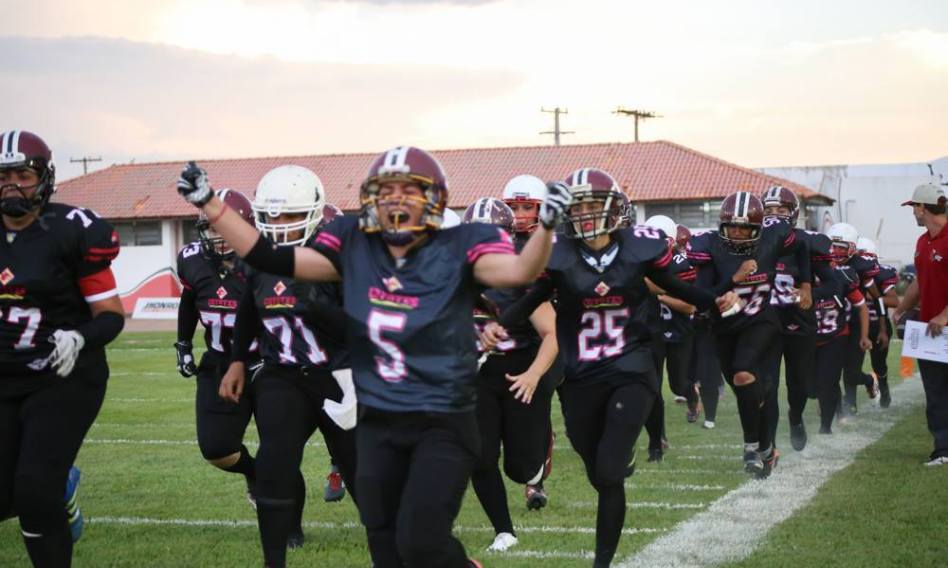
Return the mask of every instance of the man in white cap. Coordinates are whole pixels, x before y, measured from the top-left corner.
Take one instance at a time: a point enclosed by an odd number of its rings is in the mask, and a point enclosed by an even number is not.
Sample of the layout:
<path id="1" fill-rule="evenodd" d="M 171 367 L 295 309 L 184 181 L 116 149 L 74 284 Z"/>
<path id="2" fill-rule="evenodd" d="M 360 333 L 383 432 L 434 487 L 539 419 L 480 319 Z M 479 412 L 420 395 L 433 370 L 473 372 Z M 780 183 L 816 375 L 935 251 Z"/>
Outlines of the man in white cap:
<path id="1" fill-rule="evenodd" d="M 901 205 L 912 205 L 918 225 L 928 229 L 918 238 L 915 255 L 915 264 L 918 277 L 908 288 L 893 316 L 897 322 L 902 314 L 918 305 L 920 309 L 920 321 L 928 323 L 927 333 L 933 337 L 941 335 L 948 324 L 948 236 L 945 193 L 943 188 L 933 182 L 917 186 L 911 199 Z M 948 363 L 920 360 L 918 361 L 926 396 L 926 413 L 928 426 L 934 438 L 934 449 L 926 466 L 936 466 L 948 464 Z"/>

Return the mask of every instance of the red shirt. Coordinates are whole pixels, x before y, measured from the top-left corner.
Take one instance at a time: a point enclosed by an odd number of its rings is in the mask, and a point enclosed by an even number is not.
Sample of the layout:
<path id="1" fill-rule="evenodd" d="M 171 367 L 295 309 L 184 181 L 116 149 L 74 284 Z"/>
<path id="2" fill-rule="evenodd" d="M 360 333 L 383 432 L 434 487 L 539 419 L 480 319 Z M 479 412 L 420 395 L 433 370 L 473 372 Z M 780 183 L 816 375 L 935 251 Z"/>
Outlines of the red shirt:
<path id="1" fill-rule="evenodd" d="M 915 255 L 915 263 L 920 293 L 920 320 L 926 322 L 941 313 L 948 304 L 948 224 L 935 236 L 931 238 L 927 231 L 918 238 Z"/>

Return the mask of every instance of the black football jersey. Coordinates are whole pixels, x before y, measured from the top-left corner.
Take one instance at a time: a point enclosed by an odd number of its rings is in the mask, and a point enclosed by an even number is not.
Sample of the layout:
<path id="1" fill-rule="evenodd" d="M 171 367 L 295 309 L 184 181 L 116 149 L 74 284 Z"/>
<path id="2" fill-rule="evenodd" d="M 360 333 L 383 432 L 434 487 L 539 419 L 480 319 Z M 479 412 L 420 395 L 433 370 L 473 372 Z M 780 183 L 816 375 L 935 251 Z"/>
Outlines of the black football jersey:
<path id="1" fill-rule="evenodd" d="M 648 311 L 644 303 L 651 297 L 643 277 L 666 271 L 674 258 L 663 233 L 651 227 L 638 226 L 614 231 L 611 245 L 595 254 L 579 240 L 557 238 L 545 275 L 535 285 L 545 288 L 547 295 L 556 294 L 556 327 L 558 343 L 565 365 L 565 380 L 582 384 L 649 377 L 654 381 L 654 374 L 645 372 L 653 365 L 648 345 L 651 335 L 645 315 Z"/>
<path id="2" fill-rule="evenodd" d="M 226 269 L 222 264 L 207 257 L 203 252 L 199 242 L 194 242 L 182 247 L 177 257 L 177 271 L 179 279 L 184 287 L 193 291 L 200 322 L 204 328 L 204 339 L 207 350 L 226 357 L 230 355 L 233 331 L 239 301 L 246 287 L 246 279 L 243 272 L 247 268 Z"/>
<path id="3" fill-rule="evenodd" d="M 849 311 L 865 302 L 861 289 L 860 280 L 857 273 L 849 266 L 840 266 L 831 271 L 832 280 L 828 282 L 820 282 L 819 286 L 814 289 L 814 310 L 817 322 L 817 333 L 818 341 L 824 342 L 837 336 L 848 334 L 849 330 L 848 325 Z"/>
<path id="4" fill-rule="evenodd" d="M 518 300 L 523 297 L 525 290 L 520 288 L 517 289 L 488 289 L 482 295 L 481 301 L 475 306 L 474 315 L 476 328 L 481 332 L 490 321 L 496 321 L 497 317 Z M 506 327 L 507 339 L 498 343 L 492 351 L 496 353 L 505 353 L 523 349 L 537 349 L 541 341 L 540 337 L 529 320 L 525 320 Z M 481 350 L 480 344 L 477 349 Z"/>
<path id="5" fill-rule="evenodd" d="M 330 260 L 342 277 L 345 311 L 348 317 L 347 335 L 354 378 L 360 403 L 372 407 L 394 412 L 452 412 L 469 411 L 474 408 L 478 356 L 474 323 L 475 301 L 482 290 L 474 278 L 473 264 L 484 254 L 515 254 L 510 235 L 496 226 L 478 223 L 466 224 L 429 233 L 426 242 L 412 249 L 405 258 L 398 261 L 391 256 L 380 236 L 359 231 L 357 217 L 339 217 L 320 232 L 313 246 Z"/>
<path id="6" fill-rule="evenodd" d="M 889 265 L 883 264 L 878 264 L 879 272 L 875 275 L 874 280 L 880 293 L 884 295 L 890 290 L 898 286 L 899 278 L 897 269 Z M 868 307 L 870 322 L 878 322 L 880 315 L 880 300 L 868 301 Z"/>
<path id="7" fill-rule="evenodd" d="M 349 367 L 349 354 L 345 344 L 338 339 L 338 334 L 329 334 L 320 328 L 311 316 L 313 308 L 317 303 L 342 305 L 341 286 L 335 283 L 300 282 L 286 277 L 275 276 L 246 267 L 247 283 L 251 290 L 262 328 L 258 338 L 260 355 L 267 364 L 290 366 L 322 367 L 331 370 Z M 344 326 L 346 322 L 340 321 L 338 326 Z"/>
<path id="8" fill-rule="evenodd" d="M 694 333 L 693 322 L 693 316 L 677 312 L 658 300 L 657 296 L 650 295 L 644 304 L 648 312 L 647 318 L 650 331 L 662 340 L 676 344 Z M 696 279 L 696 272 L 689 262 L 685 253 L 675 253 L 667 268 L 669 272 L 684 282 L 693 283 Z"/>
<path id="9" fill-rule="evenodd" d="M 688 245 L 688 259 L 698 271 L 698 285 L 713 288 L 729 282 L 745 260 L 754 259 L 757 263 L 757 271 L 733 286 L 732 290 L 740 297 L 743 306 L 740 312 L 727 318 L 722 318 L 713 309 L 714 329 L 720 333 L 734 333 L 757 318 L 776 317 L 771 307 L 771 298 L 780 259 L 784 256 L 802 254 L 806 258 L 806 243 L 798 239 L 796 231 L 784 220 L 768 216 L 764 221 L 760 238 L 756 251 L 750 254 L 735 253 L 715 230 L 693 236 Z"/>
<path id="10" fill-rule="evenodd" d="M 852 268 L 858 276 L 863 290 L 868 290 L 874 283 L 874 279 L 879 273 L 880 268 L 877 259 L 872 256 L 865 256 L 856 254 L 849 258 L 846 265 Z"/>
<path id="11" fill-rule="evenodd" d="M 816 332 L 816 319 L 814 310 L 801 310 L 794 292 L 805 281 L 812 281 L 810 274 L 815 268 L 817 263 L 832 263 L 830 238 L 820 233 L 795 228 L 796 239 L 800 242 L 806 242 L 809 255 L 809 259 L 804 263 L 798 254 L 785 255 L 778 260 L 770 302 L 777 309 L 783 332 L 789 335 L 809 335 Z"/>
<path id="12" fill-rule="evenodd" d="M 0 224 L 0 342 L 0 383 L 5 379 L 33 380 L 41 376 L 51 377 L 54 373 L 47 364 L 53 345 L 49 340 L 52 333 L 59 329 L 73 330 L 92 319 L 89 303 L 117 295 L 113 278 L 104 279 L 96 288 L 96 276 L 108 269 L 119 251 L 119 239 L 112 226 L 90 210 L 59 203 L 48 203 L 39 218 L 22 231 L 8 231 Z M 76 366 L 81 366 L 93 358 L 104 357 L 104 349 L 83 349 Z"/>

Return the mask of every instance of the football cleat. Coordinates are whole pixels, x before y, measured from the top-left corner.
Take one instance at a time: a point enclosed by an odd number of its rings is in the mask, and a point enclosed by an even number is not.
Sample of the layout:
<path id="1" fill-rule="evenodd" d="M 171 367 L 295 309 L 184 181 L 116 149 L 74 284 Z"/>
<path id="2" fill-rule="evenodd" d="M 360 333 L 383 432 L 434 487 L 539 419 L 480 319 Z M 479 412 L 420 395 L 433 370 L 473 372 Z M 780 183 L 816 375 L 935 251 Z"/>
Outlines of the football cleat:
<path id="1" fill-rule="evenodd" d="M 829 435 L 833 434 L 832 429 L 828 427 L 821 426 L 820 431 L 819 429 L 819 434 L 828 435 Z"/>
<path id="2" fill-rule="evenodd" d="M 801 451 L 806 447 L 807 439 L 807 434 L 805 426 L 803 422 L 796 425 L 790 423 L 790 434 L 791 444 L 794 450 Z"/>
<path id="3" fill-rule="evenodd" d="M 765 479 L 769 477 L 778 463 L 780 455 L 779 450 L 775 448 L 772 448 L 767 457 L 762 460 L 762 468 L 760 472 L 756 474 L 756 479 Z"/>
<path id="4" fill-rule="evenodd" d="M 891 396 L 888 382 L 886 377 L 879 377 L 880 401 L 880 406 L 883 408 L 888 408 L 891 404 Z"/>
<path id="5" fill-rule="evenodd" d="M 870 400 L 876 404 L 880 404 L 880 389 L 879 380 L 875 372 L 871 372 L 872 382 L 868 385 L 866 387 L 867 394 Z"/>
<path id="6" fill-rule="evenodd" d="M 648 448 L 648 455 L 647 462 L 654 462 L 659 463 L 663 462 L 663 457 L 664 451 L 660 446 L 659 448 Z"/>
<path id="7" fill-rule="evenodd" d="M 760 452 L 755 448 L 756 444 L 751 445 L 745 444 L 745 450 L 743 456 L 745 472 L 750 474 L 757 475 L 762 471 L 764 467 Z"/>
<path id="8" fill-rule="evenodd" d="M 324 502 L 336 502 L 340 501 L 345 497 L 346 491 L 344 482 L 336 464 L 332 466 L 331 472 L 327 475 L 327 479 L 324 490 Z"/>
<path id="9" fill-rule="evenodd" d="M 496 535 L 494 541 L 487 549 L 489 552 L 503 552 L 519 543 L 516 536 L 507 532 L 501 532 Z"/>
<path id="10" fill-rule="evenodd" d="M 525 488 L 526 506 L 528 510 L 539 510 L 546 506 L 548 502 L 548 497 L 541 481 L 541 483 L 533 485 L 526 485 Z"/>
<path id="11" fill-rule="evenodd" d="M 705 429 L 714 429 L 715 427 L 715 421 L 705 420 L 703 423 L 702 427 Z"/>
<path id="12" fill-rule="evenodd" d="M 64 499 L 68 523 L 73 544 L 80 539 L 84 526 L 84 519 L 78 504 L 78 487 L 81 476 L 81 472 L 76 466 L 72 466 L 68 474 Z"/>
<path id="13" fill-rule="evenodd" d="M 305 537 L 303 531 L 302 526 L 298 526 L 298 527 L 292 530 L 288 536 L 287 541 L 287 549 L 298 549 L 303 547 L 305 541 Z"/>
<path id="14" fill-rule="evenodd" d="M 939 456 L 937 457 L 931 457 L 929 461 L 925 462 L 926 467 L 927 466 L 933 467 L 937 466 L 948 465 L 948 456 Z"/>

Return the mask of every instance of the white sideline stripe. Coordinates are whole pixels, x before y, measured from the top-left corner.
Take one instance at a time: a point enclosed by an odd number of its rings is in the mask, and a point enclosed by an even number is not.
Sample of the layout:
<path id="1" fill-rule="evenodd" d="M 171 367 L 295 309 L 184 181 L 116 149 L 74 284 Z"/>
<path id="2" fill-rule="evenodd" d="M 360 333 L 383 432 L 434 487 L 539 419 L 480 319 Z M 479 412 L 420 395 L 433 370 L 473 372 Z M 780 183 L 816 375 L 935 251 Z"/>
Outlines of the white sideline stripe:
<path id="1" fill-rule="evenodd" d="M 110 372 L 110 377 L 138 376 L 145 377 L 158 377 L 173 376 L 177 374 L 175 370 L 165 372 L 123 372 L 125 371 L 117 372 Z"/>
<path id="2" fill-rule="evenodd" d="M 124 428 L 122 429 L 132 428 L 195 428 L 195 422 L 175 422 L 157 423 L 151 422 L 129 423 L 95 422 L 92 427 L 115 428 Z M 257 428 L 254 423 L 250 422 L 247 426 L 248 430 Z"/>
<path id="3" fill-rule="evenodd" d="M 568 559 L 593 559 L 595 555 L 592 551 L 581 551 L 577 552 L 555 551 L 517 550 L 516 549 L 502 552 L 497 552 L 487 551 L 488 557 L 506 557 L 525 558 L 548 559 L 555 559 L 559 558 Z"/>
<path id="4" fill-rule="evenodd" d="M 152 445 L 159 446 L 163 445 L 172 446 L 194 446 L 198 444 L 197 440 L 180 440 L 150 439 L 142 440 L 122 438 L 89 438 L 84 441 L 90 444 L 115 445 L 142 445 L 147 446 Z M 324 442 L 314 441 L 310 441 L 306 443 L 306 447 L 325 447 Z M 259 441 L 248 440 L 243 443 L 249 447 L 259 447 Z"/>
<path id="5" fill-rule="evenodd" d="M 627 508 L 634 509 L 651 509 L 674 510 L 692 510 L 703 509 L 707 507 L 707 503 L 682 503 L 660 502 L 651 502 L 647 501 L 639 502 L 632 501 L 627 504 Z M 598 507 L 598 502 L 594 501 L 579 501 L 567 503 L 567 507 L 571 508 L 594 509 Z"/>
<path id="6" fill-rule="evenodd" d="M 734 469 L 728 470 L 700 469 L 664 469 L 660 466 L 656 468 L 651 468 L 645 467 L 640 469 L 636 467 L 635 476 L 642 474 L 655 474 L 653 473 L 668 474 L 695 475 L 707 475 L 742 476 L 746 475 L 742 470 L 738 470 L 736 465 Z"/>
<path id="7" fill-rule="evenodd" d="M 194 519 L 161 519 L 141 517 L 125 517 L 97 516 L 86 518 L 86 522 L 93 524 L 134 526 L 143 526 L 156 525 L 192 527 L 196 526 L 234 528 L 257 527 L 257 520 Z M 515 530 L 519 533 L 588 534 L 595 533 L 595 528 L 591 527 L 530 526 L 517 526 Z M 306 521 L 302 525 L 307 528 L 330 529 L 363 529 L 362 525 L 354 522 L 337 523 Z M 487 526 L 467 526 L 457 525 L 454 530 L 458 532 L 481 532 L 494 533 L 493 527 Z M 625 528 L 622 534 L 651 534 L 665 531 L 667 529 L 653 528 Z"/>
<path id="8" fill-rule="evenodd" d="M 681 484 L 661 484 L 647 485 L 635 483 L 626 483 L 624 487 L 632 489 L 658 489 L 674 491 L 722 491 L 727 489 L 727 487 L 720 485 L 703 485 Z"/>
<path id="9" fill-rule="evenodd" d="M 182 398 L 178 399 L 160 398 L 107 398 L 106 401 L 109 402 L 138 403 L 166 403 L 170 402 L 174 403 L 183 402 L 194 402 L 194 398 Z"/>
<path id="10" fill-rule="evenodd" d="M 739 561 L 750 555 L 763 541 L 770 529 L 789 517 L 807 504 L 830 477 L 850 464 L 857 453 L 880 438 L 905 415 L 905 411 L 918 404 L 922 396 L 921 380 L 910 380 L 892 389 L 893 402 L 889 409 L 882 411 L 876 407 L 866 406 L 849 425 L 837 428 L 833 436 L 811 434 L 806 450 L 801 452 L 786 451 L 772 477 L 765 481 L 749 480 L 711 504 L 709 508 L 696 514 L 624 561 L 617 564 L 615 568 L 648 567 L 704 567 Z"/>

